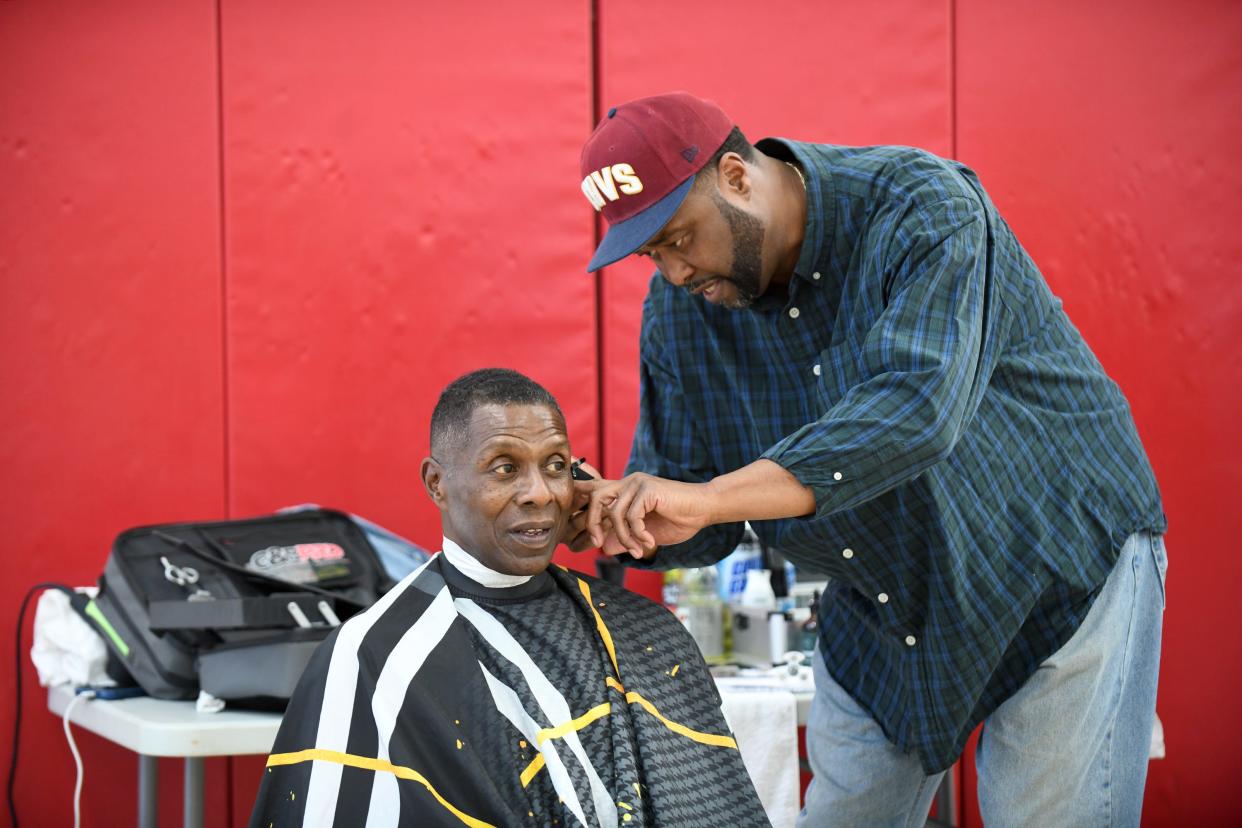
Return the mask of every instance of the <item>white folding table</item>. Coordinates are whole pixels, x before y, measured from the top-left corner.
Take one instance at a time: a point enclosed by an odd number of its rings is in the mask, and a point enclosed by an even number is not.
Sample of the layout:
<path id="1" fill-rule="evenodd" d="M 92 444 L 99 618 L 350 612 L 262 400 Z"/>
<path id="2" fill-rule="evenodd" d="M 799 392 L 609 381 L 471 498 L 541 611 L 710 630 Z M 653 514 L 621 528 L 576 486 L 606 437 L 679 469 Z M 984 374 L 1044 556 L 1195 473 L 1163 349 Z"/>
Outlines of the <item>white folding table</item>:
<path id="1" fill-rule="evenodd" d="M 201 828 L 203 824 L 204 800 L 204 757 L 269 754 L 281 721 L 280 713 L 228 710 L 210 714 L 197 712 L 193 702 L 160 700 L 146 697 L 115 700 L 84 700 L 77 703 L 69 716 L 71 722 L 134 752 L 139 755 L 139 825 L 143 828 L 153 828 L 157 825 L 158 757 L 180 757 L 185 759 L 184 782 L 184 825 L 188 828 Z M 48 706 L 52 712 L 62 716 L 73 696 L 72 690 L 65 685 L 49 689 Z"/>
<path id="2" fill-rule="evenodd" d="M 269 754 L 282 718 L 278 713 L 226 709 L 218 713 L 198 713 L 193 702 L 160 700 L 146 697 L 115 700 L 85 700 L 76 704 L 69 718 L 72 723 L 139 754 L 139 828 L 153 828 L 157 825 L 158 757 L 184 757 L 184 825 L 188 828 L 202 828 L 204 821 L 204 757 Z M 74 696 L 72 690 L 65 685 L 49 689 L 48 708 L 60 717 Z M 796 692 L 798 726 L 805 725 L 812 693 Z M 951 813 L 955 808 L 951 800 L 942 804 L 942 813 Z M 948 773 L 941 794 L 952 791 Z"/>

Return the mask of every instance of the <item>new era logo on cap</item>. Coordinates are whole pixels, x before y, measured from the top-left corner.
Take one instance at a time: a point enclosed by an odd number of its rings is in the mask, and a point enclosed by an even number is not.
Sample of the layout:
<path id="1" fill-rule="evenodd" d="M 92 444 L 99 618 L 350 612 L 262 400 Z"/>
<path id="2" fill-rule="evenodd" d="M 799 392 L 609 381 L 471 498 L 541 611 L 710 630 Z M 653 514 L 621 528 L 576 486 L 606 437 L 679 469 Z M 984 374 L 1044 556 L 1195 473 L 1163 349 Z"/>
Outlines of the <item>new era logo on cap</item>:
<path id="1" fill-rule="evenodd" d="M 605 217 L 610 227 L 587 269 L 593 271 L 633 253 L 655 234 L 671 218 L 688 193 L 695 175 L 726 139 L 734 124 L 718 106 L 681 91 L 633 101 L 611 109 L 586 143 L 581 155 L 582 189 L 591 205 Z"/>

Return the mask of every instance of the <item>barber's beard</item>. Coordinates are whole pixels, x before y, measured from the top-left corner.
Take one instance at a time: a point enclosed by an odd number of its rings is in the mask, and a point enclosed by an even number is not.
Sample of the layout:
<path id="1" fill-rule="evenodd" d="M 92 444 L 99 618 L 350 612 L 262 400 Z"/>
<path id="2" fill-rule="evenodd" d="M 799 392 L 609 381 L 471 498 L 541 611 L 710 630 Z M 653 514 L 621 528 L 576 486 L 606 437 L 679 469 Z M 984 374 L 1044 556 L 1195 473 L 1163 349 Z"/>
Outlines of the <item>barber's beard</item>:
<path id="1" fill-rule="evenodd" d="M 722 302 L 722 306 L 736 311 L 749 307 L 759 295 L 761 290 L 762 251 L 765 232 L 764 224 L 756 217 L 734 206 L 716 192 L 712 192 L 711 197 L 716 207 L 730 227 L 733 243 L 732 247 L 733 261 L 729 274 L 720 278 L 734 285 L 736 296 Z"/>

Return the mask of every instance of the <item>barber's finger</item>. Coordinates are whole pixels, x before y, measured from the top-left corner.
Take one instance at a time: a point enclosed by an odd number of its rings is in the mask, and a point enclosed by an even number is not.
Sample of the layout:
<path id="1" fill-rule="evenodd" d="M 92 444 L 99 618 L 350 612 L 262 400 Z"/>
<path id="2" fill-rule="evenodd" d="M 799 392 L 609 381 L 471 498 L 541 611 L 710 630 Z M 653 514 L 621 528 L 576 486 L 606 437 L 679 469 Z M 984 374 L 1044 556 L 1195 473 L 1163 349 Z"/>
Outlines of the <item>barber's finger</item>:
<path id="1" fill-rule="evenodd" d="M 649 505 L 644 497 L 636 497 L 626 511 L 624 521 L 632 533 L 646 551 L 652 549 L 656 546 L 655 538 L 646 530 L 645 521 Z"/>
<path id="2" fill-rule="evenodd" d="M 583 508 L 587 502 L 592 492 L 609 485 L 613 482 L 610 481 L 597 480 L 573 480 L 573 507 L 575 510 Z"/>
<path id="3" fill-rule="evenodd" d="M 615 534 L 610 532 L 606 537 L 604 542 L 601 547 L 602 551 L 607 555 L 611 557 L 616 557 L 625 554 L 629 554 L 629 550 L 626 549 L 617 538 Z"/>
<path id="4" fill-rule="evenodd" d="M 624 536 L 628 536 L 627 546 L 634 557 L 642 557 L 641 550 L 651 551 L 657 546 L 655 539 L 645 527 L 646 518 L 654 505 L 649 488 L 645 480 L 639 480 L 630 488 L 628 502 L 625 494 L 620 495 L 610 511 L 615 525 L 620 526 L 619 530 Z"/>
<path id="5" fill-rule="evenodd" d="M 620 551 L 624 552 L 634 559 L 640 561 L 647 561 L 652 559 L 656 554 L 656 550 L 661 548 L 656 545 L 649 546 L 643 545 L 637 549 L 623 549 Z"/>
<path id="6" fill-rule="evenodd" d="M 569 520 L 569 525 L 566 531 L 566 536 L 571 539 L 565 542 L 572 552 L 580 552 L 593 548 L 597 548 L 602 545 L 592 537 L 586 525 L 586 512 L 582 511 L 572 516 Z M 605 535 L 611 531 L 611 521 L 606 518 L 600 523 L 600 528 Z"/>
<path id="7" fill-rule="evenodd" d="M 602 533 L 597 530 L 604 507 L 604 502 L 600 496 L 602 487 L 595 486 L 588 493 L 588 497 L 585 507 L 585 526 L 598 546 L 602 541 Z"/>
<path id="8" fill-rule="evenodd" d="M 624 510 L 631 496 L 627 488 L 623 488 L 606 508 L 605 513 L 612 523 L 612 533 L 627 552 L 632 548 L 632 540 L 628 533 L 628 528 L 623 525 Z"/>
<path id="9" fill-rule="evenodd" d="M 652 557 L 657 547 L 653 546 L 649 547 L 644 546 L 644 547 L 636 552 L 631 552 L 632 557 L 638 560 L 646 560 Z"/>
<path id="10" fill-rule="evenodd" d="M 597 546 L 602 545 L 604 537 L 604 532 L 600 526 L 607 501 L 604 498 L 608 495 L 605 491 L 598 489 L 591 493 L 586 509 L 586 528 Z"/>
<path id="11" fill-rule="evenodd" d="M 571 515 L 585 514 L 584 510 L 590 499 L 590 493 L 586 491 L 578 491 L 576 488 L 572 496 L 571 509 Z"/>
<path id="12" fill-rule="evenodd" d="M 608 515 L 612 519 L 614 531 L 621 542 L 632 555 L 639 548 L 639 544 L 634 536 L 627 518 L 631 505 L 640 497 L 642 486 L 641 482 L 632 481 L 629 485 L 622 488 L 613 502 L 608 508 Z"/>
<path id="13" fill-rule="evenodd" d="M 641 557 L 641 550 L 645 550 L 654 546 L 654 540 L 645 528 L 645 521 L 643 517 L 630 516 L 635 510 L 632 504 L 624 521 L 638 549 L 632 549 L 630 553 L 636 557 Z"/>

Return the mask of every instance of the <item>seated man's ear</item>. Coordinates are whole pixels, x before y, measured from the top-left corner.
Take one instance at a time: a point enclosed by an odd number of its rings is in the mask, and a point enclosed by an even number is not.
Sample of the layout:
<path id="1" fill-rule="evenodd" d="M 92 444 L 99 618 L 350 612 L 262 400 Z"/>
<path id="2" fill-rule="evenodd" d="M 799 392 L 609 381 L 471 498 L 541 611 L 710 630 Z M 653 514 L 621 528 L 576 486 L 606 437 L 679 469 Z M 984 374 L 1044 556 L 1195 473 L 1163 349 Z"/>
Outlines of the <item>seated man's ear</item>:
<path id="1" fill-rule="evenodd" d="M 437 506 L 443 508 L 445 501 L 443 489 L 444 481 L 444 469 L 433 457 L 426 457 L 422 462 L 420 472 L 426 491 Z"/>

